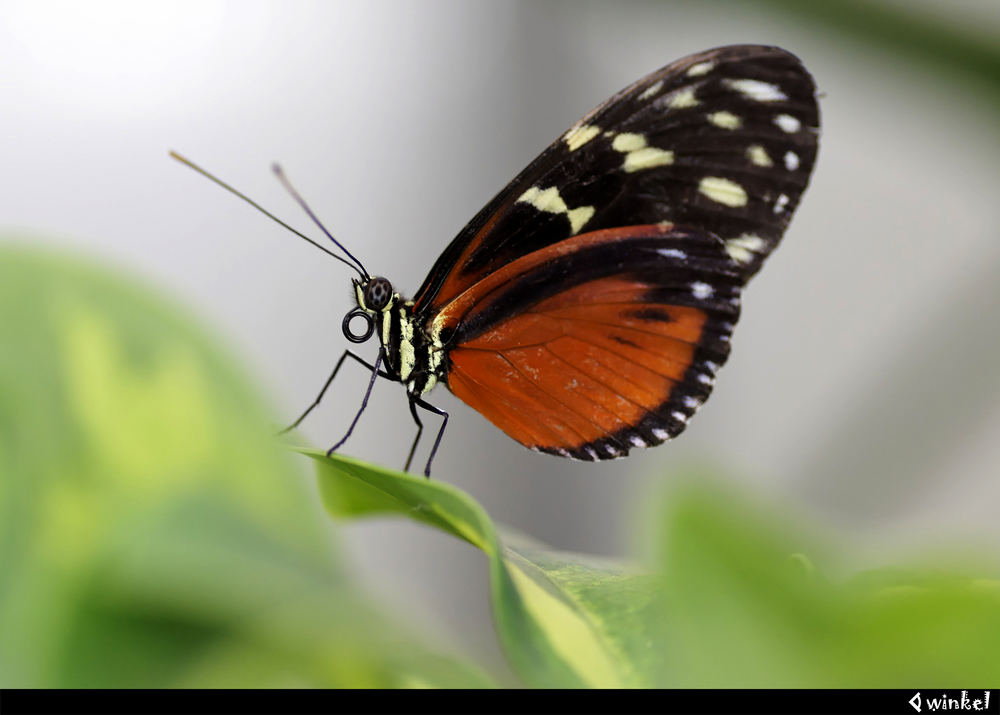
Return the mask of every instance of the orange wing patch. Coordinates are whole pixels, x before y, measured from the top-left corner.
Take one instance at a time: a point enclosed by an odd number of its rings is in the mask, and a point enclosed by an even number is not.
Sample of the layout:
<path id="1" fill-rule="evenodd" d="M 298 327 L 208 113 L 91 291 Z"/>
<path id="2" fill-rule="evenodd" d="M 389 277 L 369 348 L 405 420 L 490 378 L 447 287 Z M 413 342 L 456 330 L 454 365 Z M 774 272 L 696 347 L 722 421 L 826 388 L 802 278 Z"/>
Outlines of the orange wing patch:
<path id="1" fill-rule="evenodd" d="M 631 446 L 655 445 L 681 431 L 688 417 L 707 396 L 711 381 L 711 369 L 706 379 L 691 378 L 709 314 L 695 307 L 650 303 L 644 298 L 654 286 L 619 277 L 586 282 L 536 304 L 531 310 L 506 319 L 483 334 L 451 349 L 448 382 L 451 391 L 524 446 L 587 460 L 624 456 Z"/>

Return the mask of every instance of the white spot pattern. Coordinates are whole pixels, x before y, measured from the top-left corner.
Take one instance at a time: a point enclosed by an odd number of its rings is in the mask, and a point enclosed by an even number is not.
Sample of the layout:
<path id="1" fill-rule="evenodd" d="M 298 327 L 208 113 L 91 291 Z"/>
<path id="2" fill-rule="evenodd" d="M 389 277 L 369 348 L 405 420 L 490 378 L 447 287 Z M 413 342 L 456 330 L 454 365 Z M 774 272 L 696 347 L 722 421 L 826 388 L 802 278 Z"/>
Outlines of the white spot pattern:
<path id="1" fill-rule="evenodd" d="M 696 299 L 703 300 L 712 296 L 714 292 L 713 288 L 709 284 L 699 281 L 697 281 L 690 284 L 692 294 Z"/>
<path id="2" fill-rule="evenodd" d="M 773 166 L 773 162 L 763 145 L 755 144 L 748 147 L 746 151 L 746 155 L 752 164 L 763 167 L 769 167 Z"/>
<path id="3" fill-rule="evenodd" d="M 578 233 L 594 214 L 595 210 L 593 206 L 583 206 L 570 210 L 560 195 L 557 187 L 553 186 L 543 190 L 536 186 L 527 189 L 516 201 L 527 203 L 540 211 L 558 214 L 565 214 L 570 222 L 573 234 Z"/>
<path id="4" fill-rule="evenodd" d="M 742 121 L 740 117 L 728 111 L 722 110 L 706 115 L 711 123 L 723 129 L 734 130 L 740 128 Z"/>
<path id="5" fill-rule="evenodd" d="M 732 207 L 741 207 L 747 205 L 747 195 L 742 186 L 730 180 L 719 177 L 704 177 L 699 184 L 699 191 L 713 201 Z"/>
<path id="6" fill-rule="evenodd" d="M 749 263 L 752 259 L 754 253 L 758 253 L 766 247 L 766 242 L 761 237 L 751 234 L 744 234 L 738 237 L 726 240 L 726 251 L 733 260 L 738 263 Z"/>
<path id="7" fill-rule="evenodd" d="M 774 124 L 787 133 L 794 133 L 799 131 L 801 127 L 801 122 L 794 116 L 787 114 L 780 114 L 774 117 Z"/>
<path id="8" fill-rule="evenodd" d="M 776 85 L 774 84 L 752 79 L 725 79 L 722 83 L 734 90 L 739 92 L 749 99 L 755 101 L 764 102 L 779 101 L 788 99 L 787 95 Z"/>
<path id="9" fill-rule="evenodd" d="M 668 102 L 668 107 L 674 109 L 683 109 L 697 106 L 700 102 L 695 96 L 694 89 L 690 87 L 686 87 L 673 93 Z"/>
<path id="10" fill-rule="evenodd" d="M 792 171 L 798 169 L 800 162 L 798 155 L 791 151 L 788 151 L 784 156 L 784 164 L 787 170 Z"/>
<path id="11" fill-rule="evenodd" d="M 631 173 L 660 166 L 672 164 L 674 160 L 674 153 L 670 151 L 648 146 L 645 135 L 634 133 L 620 133 L 612 140 L 612 149 L 626 155 L 622 166 L 627 173 Z"/>
<path id="12" fill-rule="evenodd" d="M 598 135 L 602 130 L 596 125 L 583 124 L 585 125 L 577 125 L 571 128 L 563 137 L 570 151 L 575 151 Z"/>
<path id="13" fill-rule="evenodd" d="M 623 132 L 615 136 L 612 142 L 612 148 L 616 151 L 623 153 L 629 153 L 643 148 L 647 146 L 647 142 L 644 135 L 636 133 Z"/>
<path id="14" fill-rule="evenodd" d="M 691 66 L 686 73 L 688 77 L 702 76 L 711 71 L 715 67 L 714 62 L 707 61 L 705 62 L 697 63 Z"/>
<path id="15" fill-rule="evenodd" d="M 639 100 L 646 100 L 651 98 L 657 94 L 663 88 L 663 80 L 659 80 L 641 93 L 638 97 Z"/>

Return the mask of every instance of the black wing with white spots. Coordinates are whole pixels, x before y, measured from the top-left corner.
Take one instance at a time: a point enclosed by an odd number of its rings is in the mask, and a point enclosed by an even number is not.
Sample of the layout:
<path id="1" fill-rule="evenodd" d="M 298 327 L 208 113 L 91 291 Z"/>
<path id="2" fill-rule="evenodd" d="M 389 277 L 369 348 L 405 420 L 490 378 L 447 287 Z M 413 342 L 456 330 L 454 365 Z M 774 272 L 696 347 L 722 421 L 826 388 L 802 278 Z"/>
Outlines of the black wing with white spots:
<path id="1" fill-rule="evenodd" d="M 667 222 L 709 233 L 723 240 L 729 257 L 748 281 L 779 241 L 807 185 L 817 152 L 819 115 L 813 79 L 795 55 L 776 47 L 741 45 L 714 49 L 674 62 L 622 90 L 577 122 L 510 183 L 459 234 L 440 257 L 415 298 L 415 313 L 429 316 L 489 274 L 524 255 L 574 236 L 599 230 Z"/>

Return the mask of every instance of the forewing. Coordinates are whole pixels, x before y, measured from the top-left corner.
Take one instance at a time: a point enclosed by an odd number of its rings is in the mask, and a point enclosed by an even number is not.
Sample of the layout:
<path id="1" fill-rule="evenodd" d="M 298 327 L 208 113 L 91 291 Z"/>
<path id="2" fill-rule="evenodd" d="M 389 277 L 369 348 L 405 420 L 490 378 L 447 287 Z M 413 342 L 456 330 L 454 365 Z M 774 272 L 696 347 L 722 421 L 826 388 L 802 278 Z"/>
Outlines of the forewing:
<path id="1" fill-rule="evenodd" d="M 433 328 L 448 344 L 447 382 L 451 391 L 520 443 L 537 450 L 584 460 L 612 459 L 626 455 L 631 447 L 656 445 L 680 433 L 711 391 L 716 370 L 726 361 L 730 335 L 738 316 L 741 275 L 729 259 L 721 241 L 703 231 L 655 225 L 594 232 L 574 237 L 520 258 L 470 289 L 438 316 Z"/>
<path id="2" fill-rule="evenodd" d="M 736 265 L 744 282 L 755 273 L 779 241 L 809 179 L 817 151 L 819 116 L 813 79 L 794 55 L 775 47 L 744 45 L 719 48 L 684 58 L 634 83 L 592 111 L 549 147 L 483 209 L 452 242 L 435 265 L 415 298 L 415 310 L 429 316 L 474 284 L 519 257 L 585 232 L 666 221 L 696 228 L 724 239 L 727 257 Z"/>

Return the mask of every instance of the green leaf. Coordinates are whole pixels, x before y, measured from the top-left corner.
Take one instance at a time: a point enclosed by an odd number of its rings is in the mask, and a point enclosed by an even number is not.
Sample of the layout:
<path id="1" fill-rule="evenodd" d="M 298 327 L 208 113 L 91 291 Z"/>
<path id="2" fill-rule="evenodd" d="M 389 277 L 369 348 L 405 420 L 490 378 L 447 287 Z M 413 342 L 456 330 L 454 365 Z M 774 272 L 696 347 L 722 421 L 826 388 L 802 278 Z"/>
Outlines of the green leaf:
<path id="1" fill-rule="evenodd" d="M 622 687 L 650 685 L 649 638 L 644 612 L 652 600 L 652 580 L 611 562 L 578 555 L 547 550 L 510 531 L 499 531 L 479 504 L 456 487 L 363 463 L 348 457 L 307 450 L 299 450 L 315 460 L 321 493 L 327 509 L 337 517 L 353 517 L 398 514 L 435 527 L 480 548 L 489 558 L 494 617 L 502 645 L 517 673 L 530 685 L 541 687 Z"/>
<path id="2" fill-rule="evenodd" d="M 811 536 L 784 517 L 729 489 L 710 486 L 702 482 L 672 493 L 661 514 L 661 567 L 660 642 L 669 642 L 659 679 L 662 684 L 675 687 L 876 688 L 927 688 L 988 687 L 1000 679 L 1000 580 L 974 577 L 926 565 L 876 570 L 840 583 L 826 578 L 800 552 L 819 554 L 818 562 L 832 564 L 835 559 Z M 995 569 L 979 565 L 979 573 L 995 573 Z"/>
<path id="3" fill-rule="evenodd" d="M 1000 580 L 951 573 L 925 565 L 872 571 L 839 583 L 823 574 L 837 567 L 838 553 L 790 518 L 700 474 L 686 487 L 674 490 L 652 515 L 659 550 L 653 570 L 643 574 L 590 557 L 551 551 L 509 530 L 498 529 L 470 496 L 448 485 L 365 464 L 346 457 L 301 450 L 315 460 L 324 504 L 338 517 L 398 514 L 436 527 L 481 548 L 489 556 L 496 626 L 504 648 L 524 682 L 543 687 L 574 685 L 594 686 L 838 688 L 989 687 L 1000 675 L 995 643 L 1000 642 Z M 980 565 L 978 574 L 993 572 Z"/>
<path id="4" fill-rule="evenodd" d="M 357 593 L 329 545 L 328 529 L 294 460 L 275 438 L 268 412 L 226 355 L 175 309 L 141 289 L 93 267 L 33 251 L 0 245 L 0 631 L 0 687 L 84 687 L 479 686 L 492 684 L 474 668 L 426 648 Z"/>

